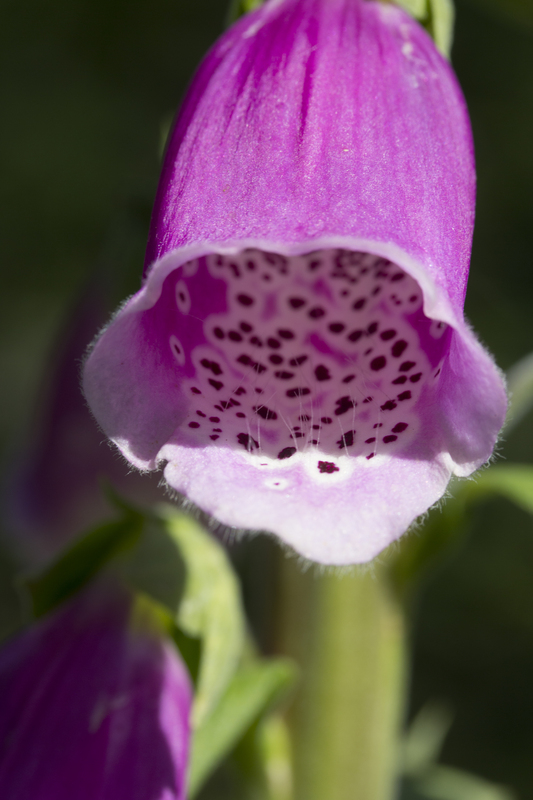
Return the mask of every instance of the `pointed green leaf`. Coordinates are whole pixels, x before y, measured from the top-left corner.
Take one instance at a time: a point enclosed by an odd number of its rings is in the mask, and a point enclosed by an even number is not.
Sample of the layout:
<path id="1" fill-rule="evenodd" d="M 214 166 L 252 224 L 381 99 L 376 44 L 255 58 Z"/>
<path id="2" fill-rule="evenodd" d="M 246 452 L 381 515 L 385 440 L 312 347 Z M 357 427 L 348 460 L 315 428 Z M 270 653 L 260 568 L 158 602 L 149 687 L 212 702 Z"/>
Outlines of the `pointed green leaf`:
<path id="1" fill-rule="evenodd" d="M 226 25 L 229 26 L 242 16 L 260 6 L 265 0 L 231 0 L 231 1 L 226 18 Z"/>
<path id="2" fill-rule="evenodd" d="M 420 20 L 425 19 L 428 15 L 428 9 L 427 0 L 396 0 L 395 4 L 401 7 L 416 19 Z"/>
<path id="3" fill-rule="evenodd" d="M 209 716 L 196 730 L 193 737 L 189 778 L 189 796 L 193 797 L 218 764 L 226 757 L 246 731 L 256 720 L 259 716 L 267 712 L 292 686 L 297 675 L 293 663 L 287 659 L 275 659 L 268 661 L 258 662 L 243 666 L 235 674 L 220 701 Z"/>
<path id="4" fill-rule="evenodd" d="M 455 10 L 453 0 L 429 0 L 429 23 L 428 28 L 435 42 L 436 46 L 445 57 L 449 59 L 450 57 L 453 38 L 455 15 Z"/>
<path id="5" fill-rule="evenodd" d="M 171 537 L 159 518 L 149 516 L 144 519 L 141 533 L 134 547 L 122 556 L 119 566 L 122 576 L 132 589 L 147 595 L 167 609 L 173 618 L 176 616 L 182 599 L 185 584 L 186 572 L 185 565 L 176 541 Z"/>
<path id="6" fill-rule="evenodd" d="M 417 790 L 428 800 L 516 800 L 514 793 L 505 787 L 487 781 L 479 777 L 457 769 L 441 766 L 433 767 L 427 776 L 415 784 Z"/>
<path id="7" fill-rule="evenodd" d="M 73 594 L 90 580 L 108 561 L 135 544 L 142 530 L 143 517 L 132 510 L 120 519 L 100 525 L 87 533 L 61 554 L 57 560 L 38 575 L 26 579 L 25 585 L 29 592 L 34 616 L 39 617 L 51 610 Z"/>
<path id="8" fill-rule="evenodd" d="M 232 567 L 223 547 L 194 520 L 170 507 L 163 507 L 160 513 L 168 531 L 178 546 L 186 566 L 187 573 L 183 598 L 176 619 L 177 624 L 188 636 L 202 639 L 202 648 L 193 715 L 193 726 L 198 727 L 218 702 L 236 669 L 243 650 L 245 625 L 240 595 L 240 588 Z"/>
<path id="9" fill-rule="evenodd" d="M 508 388 L 510 403 L 505 428 L 506 434 L 516 427 L 529 412 L 533 406 L 533 353 L 526 356 L 511 367 L 507 374 Z"/>
<path id="10" fill-rule="evenodd" d="M 525 464 L 499 464 L 476 474 L 473 479 L 463 484 L 466 499 L 471 501 L 481 499 L 488 495 L 497 494 L 504 496 L 529 513 L 533 514 L 533 466 Z"/>

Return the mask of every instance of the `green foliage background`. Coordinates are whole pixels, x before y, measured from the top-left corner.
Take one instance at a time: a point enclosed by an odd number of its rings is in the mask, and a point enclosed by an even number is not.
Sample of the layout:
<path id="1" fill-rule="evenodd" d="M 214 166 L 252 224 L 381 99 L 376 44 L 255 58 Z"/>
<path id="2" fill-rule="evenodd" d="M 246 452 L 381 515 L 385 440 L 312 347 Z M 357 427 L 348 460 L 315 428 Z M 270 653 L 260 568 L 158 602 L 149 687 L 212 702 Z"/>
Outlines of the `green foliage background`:
<path id="1" fill-rule="evenodd" d="M 0 179 L 2 291 L 0 297 L 0 371 L 3 387 L 0 403 L 0 436 L 4 471 L 11 467 L 41 396 L 46 359 L 68 310 L 95 269 L 108 273 L 118 266 L 126 277 L 115 291 L 118 298 L 137 286 L 164 133 L 197 63 L 222 28 L 227 9 L 225 0 L 149 0 L 2 0 L 0 7 L 0 73 L 3 123 L 0 127 Z M 412 714 L 428 700 L 444 700 L 456 715 L 443 752 L 443 761 L 513 787 L 523 800 L 533 796 L 533 531 L 530 518 L 503 499 L 478 507 L 470 539 L 427 580 L 415 615 L 412 694 Z M 504 369 L 533 349 L 533 9 L 531 0 L 459 0 L 453 59 L 472 114 L 479 175 L 478 213 L 466 314 Z M 259 538 L 234 550 L 250 612 L 265 651 L 272 640 L 267 617 L 274 590 L 268 578 L 273 545 Z M 502 455 L 512 461 L 533 462 L 533 419 L 532 415 L 499 447 Z"/>

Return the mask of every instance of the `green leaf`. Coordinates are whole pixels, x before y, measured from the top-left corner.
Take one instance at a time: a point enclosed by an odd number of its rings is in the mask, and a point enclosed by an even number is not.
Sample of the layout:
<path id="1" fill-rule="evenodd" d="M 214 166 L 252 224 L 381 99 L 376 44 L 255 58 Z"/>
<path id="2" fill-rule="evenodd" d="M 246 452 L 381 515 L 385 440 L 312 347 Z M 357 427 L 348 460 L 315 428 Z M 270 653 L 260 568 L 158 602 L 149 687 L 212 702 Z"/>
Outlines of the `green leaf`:
<path id="1" fill-rule="evenodd" d="M 457 769 L 441 766 L 436 766 L 431 769 L 426 777 L 415 784 L 417 790 L 421 792 L 423 796 L 429 800 L 515 800 L 515 794 L 505 787 L 487 781 L 479 777 Z"/>
<path id="2" fill-rule="evenodd" d="M 122 576 L 133 590 L 146 594 L 169 611 L 173 619 L 177 615 L 183 595 L 186 577 L 186 570 L 180 549 L 173 537 L 171 537 L 159 518 L 149 516 L 144 519 L 141 533 L 134 547 L 121 557 L 119 566 Z"/>
<path id="3" fill-rule="evenodd" d="M 251 725 L 281 699 L 292 686 L 296 678 L 296 669 L 289 659 L 276 659 L 242 666 L 236 673 L 216 707 L 193 734 L 189 779 L 189 796 L 193 797 L 218 764 L 227 756 Z"/>
<path id="4" fill-rule="evenodd" d="M 527 415 L 533 406 L 533 352 L 519 361 L 510 368 L 507 374 L 508 387 L 510 403 L 505 428 L 506 435 Z"/>
<path id="5" fill-rule="evenodd" d="M 421 20 L 427 18 L 428 14 L 428 9 L 427 0 L 396 0 L 395 4 L 401 7 L 416 19 Z"/>
<path id="6" fill-rule="evenodd" d="M 239 585 L 230 562 L 223 548 L 214 537 L 205 532 L 194 520 L 170 507 L 162 507 L 160 513 L 168 531 L 178 546 L 185 563 L 187 573 L 183 598 L 176 618 L 177 626 L 192 638 L 202 638 L 202 648 L 193 713 L 193 726 L 198 728 L 218 702 L 236 669 L 243 651 L 245 628 Z"/>
<path id="7" fill-rule="evenodd" d="M 264 0 L 231 0 L 231 1 L 226 18 L 226 25 L 229 26 L 242 16 L 263 4 Z"/>
<path id="8" fill-rule="evenodd" d="M 525 464 L 500 464 L 478 473 L 471 480 L 464 483 L 463 488 L 466 501 L 476 501 L 484 498 L 489 495 L 498 494 L 505 497 L 529 513 L 533 515 L 533 466 Z"/>
<path id="9" fill-rule="evenodd" d="M 449 60 L 450 57 L 453 38 L 455 15 L 455 10 L 453 0 L 429 0 L 429 19 L 427 27 L 435 42 L 436 46 L 443 55 Z"/>
<path id="10" fill-rule="evenodd" d="M 39 617 L 51 610 L 76 592 L 84 585 L 112 558 L 135 544 L 142 530 L 143 518 L 141 514 L 131 511 L 120 519 L 100 525 L 87 533 L 61 554 L 55 562 L 38 575 L 27 579 L 25 585 L 29 592 L 34 616 Z"/>

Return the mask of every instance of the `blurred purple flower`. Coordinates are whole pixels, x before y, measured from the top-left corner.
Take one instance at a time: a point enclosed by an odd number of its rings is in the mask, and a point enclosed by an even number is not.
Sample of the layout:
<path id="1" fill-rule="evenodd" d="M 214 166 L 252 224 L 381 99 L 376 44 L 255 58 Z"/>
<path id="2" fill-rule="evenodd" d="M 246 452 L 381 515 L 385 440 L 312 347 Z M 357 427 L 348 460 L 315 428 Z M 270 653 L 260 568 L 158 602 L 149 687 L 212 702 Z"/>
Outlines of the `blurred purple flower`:
<path id="1" fill-rule="evenodd" d="M 172 132 L 154 210 L 144 286 L 119 312 L 93 348 L 85 368 L 85 392 L 96 419 L 134 465 L 146 471 L 165 461 L 167 482 L 226 525 L 272 531 L 309 559 L 341 564 L 368 560 L 407 529 L 410 523 L 443 495 L 451 475 L 467 476 L 489 458 L 505 415 L 506 399 L 502 377 L 463 319 L 474 215 L 475 181 L 472 138 L 464 100 L 452 71 L 422 28 L 397 6 L 358 0 L 272 0 L 228 30 L 203 61 Z"/>
<path id="2" fill-rule="evenodd" d="M 148 617 L 134 608 L 131 595 L 115 586 L 101 581 L 75 597 L 72 601 L 4 646 L 0 653 L 0 797 L 14 800 L 185 800 L 191 692 L 188 674 L 175 648 L 160 637 Z"/>
<path id="3" fill-rule="evenodd" d="M 80 363 L 89 340 L 105 319 L 108 306 L 103 289 L 95 283 L 87 289 L 60 333 L 57 344 L 46 370 L 46 382 L 39 392 L 37 414 L 28 437 L 28 444 L 23 448 L 4 488 L 3 506 L 9 529 L 29 544 L 32 557 L 48 557 L 71 538 L 113 513 L 102 489 L 102 481 L 108 482 L 126 498 L 147 503 L 162 497 L 162 492 L 157 491 L 157 479 L 148 481 L 130 468 L 117 452 L 113 452 L 94 425 L 79 385 Z"/>

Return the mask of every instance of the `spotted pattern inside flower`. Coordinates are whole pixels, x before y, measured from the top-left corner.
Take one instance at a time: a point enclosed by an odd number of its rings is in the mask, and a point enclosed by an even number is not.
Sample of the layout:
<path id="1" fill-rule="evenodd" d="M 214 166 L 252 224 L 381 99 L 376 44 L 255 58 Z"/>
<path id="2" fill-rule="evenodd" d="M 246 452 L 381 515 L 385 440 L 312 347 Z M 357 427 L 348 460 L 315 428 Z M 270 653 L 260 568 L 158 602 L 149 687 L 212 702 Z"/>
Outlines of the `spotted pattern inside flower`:
<path id="1" fill-rule="evenodd" d="M 235 256 L 211 255 L 187 264 L 175 272 L 176 324 L 169 343 L 178 368 L 188 365 L 190 377 L 181 382 L 191 407 L 180 433 L 191 446 L 211 445 L 235 448 L 283 464 L 298 454 L 315 454 L 315 468 L 320 475 L 334 476 L 343 455 L 368 460 L 406 446 L 420 428 L 417 406 L 421 393 L 437 383 L 448 348 L 450 329 L 444 324 L 424 316 L 422 292 L 416 281 L 394 263 L 372 254 L 342 250 L 325 250 L 288 258 L 275 253 L 248 249 Z M 200 285 L 205 293 L 218 278 L 226 285 L 225 308 L 202 318 L 204 339 L 188 350 L 185 345 L 188 319 L 199 317 L 194 301 Z"/>

